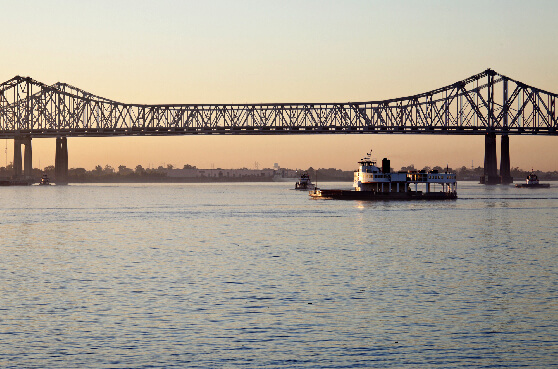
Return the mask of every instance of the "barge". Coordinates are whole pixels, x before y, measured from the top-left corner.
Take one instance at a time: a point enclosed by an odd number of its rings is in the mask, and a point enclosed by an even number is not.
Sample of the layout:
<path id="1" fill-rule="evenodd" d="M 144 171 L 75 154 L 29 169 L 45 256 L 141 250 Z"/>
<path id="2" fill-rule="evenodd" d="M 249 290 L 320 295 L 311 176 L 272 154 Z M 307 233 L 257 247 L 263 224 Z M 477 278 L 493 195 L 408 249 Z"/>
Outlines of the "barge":
<path id="1" fill-rule="evenodd" d="M 407 171 L 391 172 L 390 162 L 387 158 L 383 158 L 381 168 L 376 165 L 376 161 L 370 158 L 370 153 L 359 162 L 359 168 L 354 174 L 353 190 L 331 189 L 321 189 L 317 188 L 309 192 L 309 196 L 314 199 L 366 200 L 444 200 L 457 198 L 457 182 L 455 173 L 448 173 L 447 169 L 443 174 L 437 170 L 425 171 Z"/>

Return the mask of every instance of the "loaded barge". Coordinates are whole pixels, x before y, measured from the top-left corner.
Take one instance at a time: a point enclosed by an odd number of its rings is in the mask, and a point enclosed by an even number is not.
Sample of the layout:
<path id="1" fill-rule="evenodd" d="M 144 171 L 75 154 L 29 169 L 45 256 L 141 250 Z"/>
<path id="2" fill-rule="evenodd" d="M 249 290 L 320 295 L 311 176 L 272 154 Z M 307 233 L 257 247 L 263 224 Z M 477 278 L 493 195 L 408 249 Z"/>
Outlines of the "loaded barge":
<path id="1" fill-rule="evenodd" d="M 317 188 L 309 192 L 310 197 L 316 199 L 366 200 L 440 200 L 457 198 L 457 182 L 455 173 L 441 173 L 437 170 L 423 171 L 391 172 L 390 161 L 386 158 L 382 159 L 382 168 L 376 167 L 376 161 L 370 158 L 371 152 L 359 162 L 359 168 L 354 174 L 353 190 L 329 189 L 321 189 Z"/>

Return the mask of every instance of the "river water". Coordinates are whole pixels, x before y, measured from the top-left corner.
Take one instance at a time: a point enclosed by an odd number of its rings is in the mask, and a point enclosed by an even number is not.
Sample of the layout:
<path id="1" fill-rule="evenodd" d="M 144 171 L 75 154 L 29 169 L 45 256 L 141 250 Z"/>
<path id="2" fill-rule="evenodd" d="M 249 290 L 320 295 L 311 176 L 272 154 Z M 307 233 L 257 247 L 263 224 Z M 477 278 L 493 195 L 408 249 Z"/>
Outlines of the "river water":
<path id="1" fill-rule="evenodd" d="M 316 368 L 412 368 L 515 367 L 545 368 L 558 366 L 558 250 L 557 245 L 558 181 L 548 189 L 518 189 L 511 186 L 486 186 L 460 181 L 457 200 L 425 202 L 377 202 L 310 200 L 306 192 L 293 191 L 291 183 L 209 184 L 130 184 L 11 187 L 0 188 L 0 368 L 217 368 L 221 367 Z M 322 188 L 350 187 L 350 183 L 326 184 Z"/>

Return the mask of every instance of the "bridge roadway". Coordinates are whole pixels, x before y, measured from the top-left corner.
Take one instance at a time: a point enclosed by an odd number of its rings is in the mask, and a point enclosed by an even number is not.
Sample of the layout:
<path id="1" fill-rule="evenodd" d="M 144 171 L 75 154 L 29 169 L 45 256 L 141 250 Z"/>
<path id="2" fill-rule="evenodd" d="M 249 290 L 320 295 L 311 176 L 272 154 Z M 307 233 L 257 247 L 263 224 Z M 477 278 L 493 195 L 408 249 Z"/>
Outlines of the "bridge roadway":
<path id="1" fill-rule="evenodd" d="M 509 155 L 509 135 L 535 134 L 540 135 L 557 135 L 556 94 L 530 86 L 487 69 L 481 73 L 438 89 L 412 96 L 379 101 L 336 103 L 223 104 L 219 105 L 202 104 L 155 105 L 125 104 L 95 95 L 65 83 L 46 85 L 30 78 L 17 76 L 0 85 L 0 138 L 14 139 L 14 166 L 16 177 L 31 176 L 31 138 L 56 137 L 56 183 L 66 183 L 68 166 L 67 137 L 96 137 L 142 135 L 245 134 L 255 135 L 268 134 L 439 134 L 485 135 L 485 183 L 511 183 Z M 501 169 L 498 176 L 496 149 L 496 135 L 502 135 Z M 21 145 L 25 147 L 23 168 Z"/>

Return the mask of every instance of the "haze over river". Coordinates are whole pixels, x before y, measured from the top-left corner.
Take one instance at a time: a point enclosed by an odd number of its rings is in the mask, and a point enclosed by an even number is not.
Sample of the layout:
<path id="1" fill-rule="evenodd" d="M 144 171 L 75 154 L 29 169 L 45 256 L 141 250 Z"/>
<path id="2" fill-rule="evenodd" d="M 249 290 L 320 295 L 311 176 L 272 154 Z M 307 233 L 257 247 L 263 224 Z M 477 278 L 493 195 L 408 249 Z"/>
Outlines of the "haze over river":
<path id="1" fill-rule="evenodd" d="M 281 368 L 518 367 L 543 368 L 558 367 L 558 250 L 557 246 L 558 182 L 552 182 L 550 189 L 519 189 L 512 186 L 485 186 L 469 182 L 459 182 L 457 201 L 378 202 L 310 200 L 307 193 L 291 190 L 295 183 L 208 184 L 96 184 L 0 188 L 0 368 L 179 368 L 258 367 Z M 322 188 L 349 188 L 351 183 L 323 183 Z"/>

